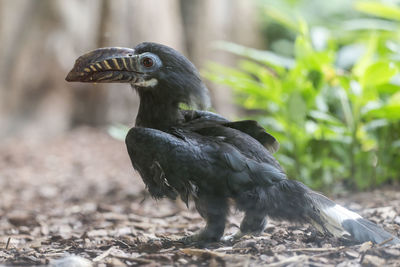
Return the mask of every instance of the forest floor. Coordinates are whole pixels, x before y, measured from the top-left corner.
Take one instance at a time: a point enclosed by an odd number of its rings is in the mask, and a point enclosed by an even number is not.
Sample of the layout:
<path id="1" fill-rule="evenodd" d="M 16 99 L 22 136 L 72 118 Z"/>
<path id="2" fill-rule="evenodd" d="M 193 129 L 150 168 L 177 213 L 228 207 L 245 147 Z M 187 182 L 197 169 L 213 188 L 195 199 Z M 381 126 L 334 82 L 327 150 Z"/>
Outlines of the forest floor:
<path id="1" fill-rule="evenodd" d="M 123 142 L 112 139 L 105 133 L 89 128 L 79 128 L 59 137 L 40 142 L 34 138 L 10 138 L 0 142 L 0 266 L 25 266 L 40 265 L 63 266 L 180 266 L 261 266 L 400 266 L 400 246 L 388 247 L 366 243 L 359 245 L 347 244 L 343 241 L 318 235 L 309 225 L 294 225 L 270 221 L 263 235 L 256 237 L 248 236 L 231 245 L 217 243 L 208 248 L 185 247 L 174 240 L 197 231 L 205 224 L 190 204 L 189 210 L 179 201 L 155 201 L 148 196 L 140 178 L 133 170 Z M 387 188 L 379 190 L 335 197 L 339 203 L 360 213 L 393 233 L 400 234 L 400 188 Z M 240 213 L 233 211 L 225 232 L 229 234 L 235 232 L 240 222 Z"/>

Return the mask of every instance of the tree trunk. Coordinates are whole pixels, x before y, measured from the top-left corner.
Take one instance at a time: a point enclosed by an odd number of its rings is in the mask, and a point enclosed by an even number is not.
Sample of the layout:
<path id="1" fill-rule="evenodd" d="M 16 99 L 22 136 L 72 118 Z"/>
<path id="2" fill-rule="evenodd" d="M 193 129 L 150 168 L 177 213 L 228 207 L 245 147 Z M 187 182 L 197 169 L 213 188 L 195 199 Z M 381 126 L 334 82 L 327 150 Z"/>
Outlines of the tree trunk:
<path id="1" fill-rule="evenodd" d="M 190 57 L 198 67 L 203 68 L 208 60 L 224 64 L 233 65 L 235 57 L 232 55 L 211 47 L 214 42 L 224 40 L 254 47 L 260 46 L 259 31 L 257 24 L 255 3 L 253 1 L 237 0 L 221 0 L 217 1 L 211 0 L 181 0 L 185 30 L 186 42 Z M 218 112 L 227 117 L 233 119 L 238 113 L 233 97 L 231 89 L 224 86 L 207 83 L 213 97 L 213 104 Z"/>
<path id="2" fill-rule="evenodd" d="M 237 0 L 145 0 L 141 1 L 121 0 L 15 0 L 0 2 L 0 70 L 0 135 L 23 132 L 27 135 L 56 134 L 78 124 L 104 125 L 115 123 L 133 124 L 138 104 L 138 98 L 127 85 L 115 84 L 97 84 L 67 83 L 64 79 L 77 57 L 88 51 L 105 46 L 120 46 L 133 47 L 143 41 L 159 42 L 170 46 L 184 53 L 201 69 L 208 60 L 229 63 L 232 59 L 232 55 L 211 49 L 210 45 L 216 40 L 228 40 L 257 47 L 257 37 L 253 1 Z M 236 111 L 232 98 L 232 94 L 228 88 L 212 86 L 211 90 L 217 110 L 232 119 Z"/>

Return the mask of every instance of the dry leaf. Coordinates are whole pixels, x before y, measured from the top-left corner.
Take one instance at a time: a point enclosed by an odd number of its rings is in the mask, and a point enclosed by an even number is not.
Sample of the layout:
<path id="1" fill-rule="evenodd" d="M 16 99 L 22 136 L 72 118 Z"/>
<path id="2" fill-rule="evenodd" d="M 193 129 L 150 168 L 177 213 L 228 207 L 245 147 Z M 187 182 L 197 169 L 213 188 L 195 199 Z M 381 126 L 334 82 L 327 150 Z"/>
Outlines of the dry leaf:
<path id="1" fill-rule="evenodd" d="M 376 256 L 370 255 L 365 255 L 362 263 L 364 264 L 362 265 L 378 266 L 380 267 L 385 265 L 385 260 Z"/>
<path id="2" fill-rule="evenodd" d="M 373 244 L 371 241 L 367 241 L 369 242 L 365 242 L 360 246 L 359 251 L 361 253 L 365 252 L 371 248 L 372 248 Z"/>

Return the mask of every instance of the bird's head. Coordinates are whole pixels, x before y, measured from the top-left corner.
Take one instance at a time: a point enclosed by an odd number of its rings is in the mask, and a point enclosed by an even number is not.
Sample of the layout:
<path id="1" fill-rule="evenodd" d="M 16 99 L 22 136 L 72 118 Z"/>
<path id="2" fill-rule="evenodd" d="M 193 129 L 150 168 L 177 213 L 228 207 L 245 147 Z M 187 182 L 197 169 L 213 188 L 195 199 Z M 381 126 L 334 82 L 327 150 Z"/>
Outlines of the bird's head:
<path id="1" fill-rule="evenodd" d="M 208 90 L 201 80 L 198 72 L 194 65 L 185 57 L 177 51 L 167 46 L 155 43 L 146 42 L 138 45 L 133 49 L 116 47 L 102 48 L 86 53 L 77 59 L 73 68 L 66 77 L 66 81 L 75 82 L 104 83 L 129 83 L 141 94 L 152 94 L 166 101 L 170 101 L 174 104 L 184 103 L 184 104 L 202 109 L 207 108 L 209 104 Z"/>

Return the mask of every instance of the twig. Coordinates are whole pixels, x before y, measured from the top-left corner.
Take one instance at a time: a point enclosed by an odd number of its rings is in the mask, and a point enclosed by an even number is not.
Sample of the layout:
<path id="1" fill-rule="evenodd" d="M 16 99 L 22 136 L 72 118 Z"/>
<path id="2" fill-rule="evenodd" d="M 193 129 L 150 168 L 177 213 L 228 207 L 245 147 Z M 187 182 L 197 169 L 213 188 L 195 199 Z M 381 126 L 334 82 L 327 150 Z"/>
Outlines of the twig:
<path id="1" fill-rule="evenodd" d="M 8 237 L 8 238 L 5 249 L 7 250 L 9 246 L 11 238 L 12 237 Z"/>
<path id="2" fill-rule="evenodd" d="M 130 245 L 126 243 L 121 240 L 119 240 L 115 239 L 114 241 L 118 246 L 126 248 L 131 248 L 131 247 Z"/>
<path id="3" fill-rule="evenodd" d="M 362 264 L 364 260 L 365 254 L 366 256 L 366 251 L 360 253 L 360 258 L 359 263 Z"/>
<path id="4" fill-rule="evenodd" d="M 362 264 L 364 260 L 364 258 L 368 250 L 372 248 L 375 245 L 370 241 L 366 241 L 368 242 L 365 242 L 361 245 L 359 250 L 360 256 L 360 258 L 359 263 Z"/>
<path id="5" fill-rule="evenodd" d="M 312 255 L 312 257 L 324 257 L 331 254 L 332 253 L 342 252 L 348 250 L 348 248 L 346 247 L 343 248 L 335 251 L 328 251 L 321 253 Z"/>
<path id="6" fill-rule="evenodd" d="M 115 255 L 113 255 L 113 257 L 123 260 L 132 261 L 142 264 L 149 264 L 154 263 L 154 261 L 138 257 L 130 257 Z"/>
<path id="7" fill-rule="evenodd" d="M 185 249 L 180 249 L 180 251 L 187 255 L 194 256 L 202 256 L 207 255 L 213 258 L 221 258 L 227 255 L 218 252 L 214 252 L 209 250 L 200 249 L 184 248 Z"/>
<path id="8" fill-rule="evenodd" d="M 391 241 L 395 238 L 393 237 L 390 238 L 378 244 L 378 246 L 382 246 Z"/>
<path id="9" fill-rule="evenodd" d="M 289 249 L 286 251 L 290 252 L 332 252 L 339 251 L 345 248 L 344 246 L 339 246 L 341 247 L 325 248 L 307 248 Z"/>
<path id="10" fill-rule="evenodd" d="M 242 251 L 246 249 L 250 249 L 251 247 L 235 248 L 230 247 L 226 248 L 222 247 L 223 248 L 218 248 L 213 251 L 218 252 L 229 252 Z"/>
<path id="11" fill-rule="evenodd" d="M 107 250 L 98 256 L 93 259 L 93 262 L 98 262 L 102 260 L 108 256 L 109 256 L 111 252 L 114 248 L 114 246 L 111 247 Z"/>

